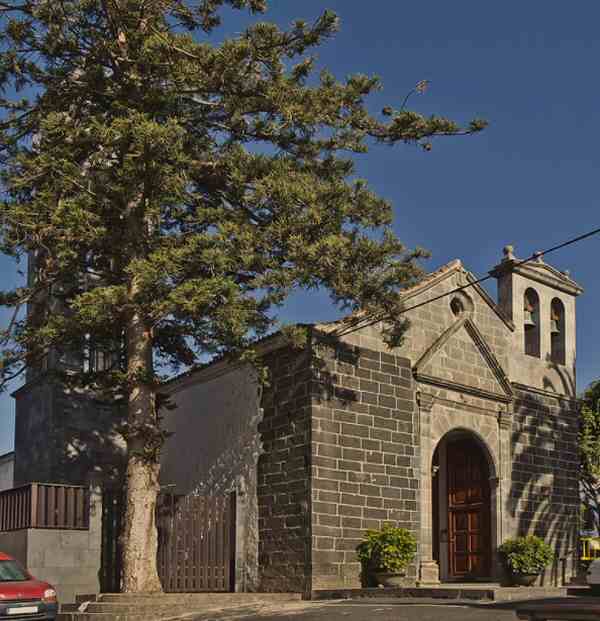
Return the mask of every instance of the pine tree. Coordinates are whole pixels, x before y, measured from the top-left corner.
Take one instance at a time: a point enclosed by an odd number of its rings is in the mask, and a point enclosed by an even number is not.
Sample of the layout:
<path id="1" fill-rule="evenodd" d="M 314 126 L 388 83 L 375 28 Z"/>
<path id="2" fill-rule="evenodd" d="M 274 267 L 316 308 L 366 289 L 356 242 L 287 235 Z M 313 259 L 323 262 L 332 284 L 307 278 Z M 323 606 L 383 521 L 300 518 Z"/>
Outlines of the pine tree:
<path id="1" fill-rule="evenodd" d="M 31 257 L 32 276 L 26 286 L 2 293 L 1 304 L 18 310 L 2 336 L 2 384 L 28 367 L 36 367 L 51 351 L 79 352 L 90 342 L 115 364 L 74 368 L 61 379 L 124 397 L 128 408 L 124 432 L 128 449 L 123 588 L 128 592 L 161 590 L 156 568 L 155 502 L 159 487 L 160 450 L 164 439 L 158 403 L 162 365 L 190 366 L 206 355 L 238 355 L 275 326 L 274 313 L 292 290 L 327 287 L 335 303 L 346 310 L 395 315 L 398 289 L 419 279 L 421 250 L 408 251 L 391 231 L 392 207 L 354 176 L 353 158 L 373 144 L 413 143 L 429 150 L 431 137 L 475 133 L 486 125 L 478 119 L 463 127 L 448 119 L 388 106 L 375 117 L 366 110 L 365 97 L 381 87 L 378 78 L 355 74 L 340 83 L 326 70 L 317 75 L 312 50 L 337 31 L 338 18 L 327 10 L 312 25 L 298 20 L 286 31 L 268 23 L 256 23 L 240 35 L 215 46 L 208 40 L 226 6 L 255 13 L 266 11 L 267 0 L 0 0 L 1 167 L 3 198 L 0 213 L 2 251 L 16 259 Z M 393 321 L 388 335 L 391 341 L 399 339 L 404 324 Z"/>

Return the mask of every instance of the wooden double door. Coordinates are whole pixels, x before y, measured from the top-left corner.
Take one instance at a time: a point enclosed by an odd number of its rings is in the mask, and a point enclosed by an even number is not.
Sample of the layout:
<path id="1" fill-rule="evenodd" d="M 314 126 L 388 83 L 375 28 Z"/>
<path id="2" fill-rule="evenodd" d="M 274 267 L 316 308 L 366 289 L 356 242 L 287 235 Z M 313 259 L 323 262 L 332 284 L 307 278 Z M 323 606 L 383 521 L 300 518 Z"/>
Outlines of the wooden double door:
<path id="1" fill-rule="evenodd" d="M 449 576 L 455 580 L 471 580 L 484 579 L 490 577 L 491 557 L 490 490 L 488 461 L 480 446 L 473 440 L 467 439 L 449 443 L 447 447 L 448 534 Z"/>

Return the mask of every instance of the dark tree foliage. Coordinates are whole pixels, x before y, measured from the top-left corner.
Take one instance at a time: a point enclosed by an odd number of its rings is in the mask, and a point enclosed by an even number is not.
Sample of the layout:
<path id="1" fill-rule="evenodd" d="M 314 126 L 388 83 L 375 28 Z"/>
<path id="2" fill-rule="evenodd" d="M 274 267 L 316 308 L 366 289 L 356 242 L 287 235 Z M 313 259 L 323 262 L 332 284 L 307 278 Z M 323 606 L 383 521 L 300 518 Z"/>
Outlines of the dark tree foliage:
<path id="1" fill-rule="evenodd" d="M 584 394 L 581 405 L 581 414 L 579 439 L 580 461 L 580 476 L 584 505 L 586 509 L 588 526 L 600 531 L 600 379 L 590 385 Z"/>

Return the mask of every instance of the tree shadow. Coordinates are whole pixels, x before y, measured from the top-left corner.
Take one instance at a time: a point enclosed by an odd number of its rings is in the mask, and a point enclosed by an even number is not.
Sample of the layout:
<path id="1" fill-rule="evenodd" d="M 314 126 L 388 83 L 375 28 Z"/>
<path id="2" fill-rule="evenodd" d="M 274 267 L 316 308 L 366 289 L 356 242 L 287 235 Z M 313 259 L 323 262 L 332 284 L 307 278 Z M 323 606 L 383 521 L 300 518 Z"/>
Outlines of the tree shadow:
<path id="1" fill-rule="evenodd" d="M 120 430 L 125 417 L 125 409 L 114 403 L 94 398 L 81 392 L 55 384 L 45 385 L 36 385 L 16 394 L 15 451 L 15 464 L 14 485 L 32 482 L 55 483 L 71 485 L 87 485 L 91 478 L 105 486 L 118 488 L 123 485 L 126 462 L 126 445 Z"/>
<path id="2" fill-rule="evenodd" d="M 533 534 L 540 537 L 552 545 L 557 553 L 553 564 L 542 575 L 540 581 L 542 586 L 558 586 L 575 573 L 578 542 L 577 530 L 579 506 L 577 437 L 578 429 L 578 413 L 575 398 L 575 381 L 567 372 L 548 357 L 547 362 L 548 366 L 560 380 L 560 385 L 556 387 L 549 374 L 543 379 L 545 393 L 555 393 L 556 397 L 521 388 L 516 390 L 514 406 L 511 443 L 512 457 L 511 487 L 506 509 L 512 519 L 517 521 L 517 535 L 522 536 Z"/>
<path id="3" fill-rule="evenodd" d="M 270 382 L 263 395 L 264 418 L 259 428 L 263 449 L 258 465 L 259 497 L 261 587 L 266 590 L 286 588 L 310 594 L 313 588 L 313 576 L 332 571 L 318 560 L 319 550 L 313 527 L 316 520 L 313 514 L 313 503 L 318 502 L 312 483 L 314 461 L 319 458 L 314 454 L 316 436 L 323 431 L 317 415 L 313 417 L 313 409 L 320 407 L 346 409 L 359 402 L 358 379 L 355 387 L 344 385 L 341 370 L 358 367 L 359 349 L 313 329 L 310 345 L 303 351 L 278 352 L 267 360 L 270 371 Z"/>

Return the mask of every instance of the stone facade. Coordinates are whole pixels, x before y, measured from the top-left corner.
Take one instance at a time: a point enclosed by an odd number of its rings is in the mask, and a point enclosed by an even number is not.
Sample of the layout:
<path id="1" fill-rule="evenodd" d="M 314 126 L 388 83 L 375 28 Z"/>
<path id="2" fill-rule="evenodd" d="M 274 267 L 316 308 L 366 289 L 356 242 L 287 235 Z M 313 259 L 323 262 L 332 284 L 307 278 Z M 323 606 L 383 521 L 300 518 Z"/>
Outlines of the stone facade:
<path id="1" fill-rule="evenodd" d="M 568 556 L 576 547 L 576 532 L 565 528 L 566 524 L 577 524 L 580 499 L 578 489 L 574 483 L 578 478 L 577 444 L 578 422 L 576 405 L 572 400 L 536 393 L 530 390 L 518 389 L 516 396 L 511 432 L 511 490 L 509 502 L 514 530 L 520 534 L 532 533 L 555 541 L 559 559 Z"/>
<path id="2" fill-rule="evenodd" d="M 310 591 L 311 561 L 311 402 L 310 389 L 312 376 L 310 347 L 300 351 L 285 347 L 266 354 L 265 361 L 270 370 L 269 384 L 263 395 L 263 419 L 259 427 L 263 450 L 258 465 L 259 544 L 260 588 L 266 591 L 290 591 L 305 592 Z"/>
<path id="3" fill-rule="evenodd" d="M 410 530 L 416 535 L 418 529 L 419 449 L 413 380 L 409 360 L 391 354 L 358 347 L 333 345 L 315 335 L 313 360 L 315 379 L 312 385 L 312 589 L 359 585 L 361 569 L 354 552 L 367 528 L 379 528 L 385 523 L 392 522 Z M 410 567 L 409 576 L 416 576 L 416 567 Z"/>

